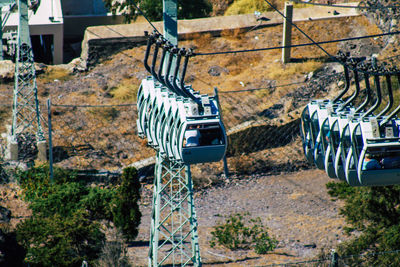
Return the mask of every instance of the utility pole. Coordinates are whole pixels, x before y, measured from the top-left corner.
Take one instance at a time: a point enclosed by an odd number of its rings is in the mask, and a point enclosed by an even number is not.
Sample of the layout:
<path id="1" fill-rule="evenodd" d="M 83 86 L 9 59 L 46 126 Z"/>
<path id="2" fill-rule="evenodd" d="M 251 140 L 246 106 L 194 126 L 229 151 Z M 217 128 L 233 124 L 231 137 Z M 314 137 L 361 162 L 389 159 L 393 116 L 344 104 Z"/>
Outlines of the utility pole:
<path id="1" fill-rule="evenodd" d="M 42 130 L 39 107 L 34 61 L 29 31 L 28 16 L 28 5 L 27 0 L 17 0 L 18 8 L 18 14 L 19 18 L 18 27 L 17 48 L 15 58 L 15 73 L 14 90 L 13 103 L 12 124 L 11 133 L 9 137 L 9 146 L 8 151 L 10 160 L 18 160 L 18 144 L 17 135 L 22 134 L 31 133 L 36 135 L 36 140 L 38 148 L 38 159 L 41 161 L 46 161 L 46 141 Z"/>
<path id="2" fill-rule="evenodd" d="M 201 266 L 201 262 L 198 238 L 197 221 L 193 199 L 193 186 L 190 168 L 191 166 L 165 158 L 158 149 L 157 153 L 154 178 L 152 220 L 150 232 L 149 261 L 149 266 L 154 267 L 163 265 L 180 266 Z M 164 14 L 164 38 L 174 45 L 178 45 L 177 18 L 177 0 L 163 0 Z"/>
<path id="3" fill-rule="evenodd" d="M 292 30 L 293 10 L 293 6 L 292 2 L 285 2 L 285 6 L 284 17 L 285 15 L 283 26 L 283 45 L 284 47 L 282 51 L 282 62 L 285 64 L 290 62 L 291 54 L 291 44 Z"/>

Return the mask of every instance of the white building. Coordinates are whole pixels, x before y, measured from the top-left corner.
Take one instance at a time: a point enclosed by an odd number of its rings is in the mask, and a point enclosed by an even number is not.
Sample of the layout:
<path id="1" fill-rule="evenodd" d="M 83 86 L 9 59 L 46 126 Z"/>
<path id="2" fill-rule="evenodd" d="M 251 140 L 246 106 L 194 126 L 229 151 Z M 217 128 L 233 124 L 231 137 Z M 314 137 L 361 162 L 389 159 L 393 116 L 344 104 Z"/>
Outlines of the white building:
<path id="1" fill-rule="evenodd" d="M 118 17 L 114 18 L 106 9 L 102 0 L 41 0 L 38 8 L 35 13 L 29 9 L 29 18 L 30 32 L 35 58 L 40 58 L 40 61 L 47 63 L 60 64 L 64 62 L 64 44 L 67 42 L 81 42 L 85 30 L 87 26 L 116 24 L 122 22 L 122 18 Z M 16 30 L 18 22 L 18 14 L 14 12 L 9 15 L 4 28 L 2 32 Z M 2 7 L 2 14 L 3 21 L 7 18 L 8 7 Z"/>

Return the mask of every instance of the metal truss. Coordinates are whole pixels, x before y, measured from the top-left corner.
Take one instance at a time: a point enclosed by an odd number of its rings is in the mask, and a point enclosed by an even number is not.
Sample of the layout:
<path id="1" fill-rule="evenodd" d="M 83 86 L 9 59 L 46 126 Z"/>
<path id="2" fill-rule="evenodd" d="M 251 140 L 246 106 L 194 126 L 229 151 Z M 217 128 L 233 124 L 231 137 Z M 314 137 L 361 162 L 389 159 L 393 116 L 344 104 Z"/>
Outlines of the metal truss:
<path id="1" fill-rule="evenodd" d="M 15 78 L 13 104 L 13 113 L 11 135 L 13 141 L 15 142 L 17 134 L 30 131 L 37 135 L 37 141 L 45 141 L 41 124 L 40 118 L 39 103 L 37 93 L 37 86 L 36 81 L 34 61 L 29 31 L 28 16 L 28 7 L 27 0 L 18 0 L 18 13 L 19 15 L 17 52 L 15 56 Z"/>
<path id="2" fill-rule="evenodd" d="M 190 169 L 189 165 L 184 165 L 164 159 L 158 152 L 156 162 L 153 195 L 153 205 L 150 235 L 149 262 L 149 266 L 159 266 L 163 265 L 174 266 L 186 266 L 188 265 L 201 266 L 201 262 L 198 238 L 197 225 L 197 221 L 193 199 L 193 188 Z"/>

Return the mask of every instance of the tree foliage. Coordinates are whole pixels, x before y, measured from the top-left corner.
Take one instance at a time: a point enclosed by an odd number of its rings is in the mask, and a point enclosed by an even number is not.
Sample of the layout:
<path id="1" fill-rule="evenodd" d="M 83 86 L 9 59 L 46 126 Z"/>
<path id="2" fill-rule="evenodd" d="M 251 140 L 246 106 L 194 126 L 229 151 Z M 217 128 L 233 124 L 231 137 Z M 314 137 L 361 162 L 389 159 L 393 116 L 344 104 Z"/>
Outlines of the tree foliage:
<path id="1" fill-rule="evenodd" d="M 349 233 L 354 232 L 358 233 L 353 239 L 339 246 L 339 253 L 346 255 L 363 255 L 361 256 L 352 258 L 352 264 L 357 265 L 361 263 L 372 266 L 386 266 L 390 263 L 393 266 L 400 266 L 400 253 L 386 253 L 400 249 L 400 186 L 370 187 L 351 187 L 345 183 L 327 183 L 329 193 L 335 200 L 340 199 L 346 202 L 339 212 L 344 216 L 351 227 L 344 228 Z"/>
<path id="2" fill-rule="evenodd" d="M 278 243 L 276 239 L 272 237 L 268 234 L 268 228 L 262 224 L 261 219 L 258 217 L 254 219 L 247 219 L 248 213 L 244 214 L 232 214 L 226 219 L 225 223 L 217 225 L 211 233 L 212 237 L 210 244 L 212 248 L 217 244 L 221 245 L 232 250 L 253 248 L 257 254 L 264 254 L 275 249 Z"/>
<path id="3" fill-rule="evenodd" d="M 103 0 L 107 8 L 113 12 L 113 14 L 122 13 L 125 17 L 127 21 L 129 21 L 136 18 L 139 14 L 135 8 L 134 4 L 140 7 L 146 17 L 153 21 L 158 21 L 163 19 L 163 0 L 126 0 L 122 1 L 114 0 Z M 212 4 L 207 0 L 178 0 L 178 19 L 189 19 L 205 17 L 209 16 L 212 10 Z"/>
<path id="4" fill-rule="evenodd" d="M 98 257 L 105 239 L 105 235 L 101 232 L 99 223 L 90 220 L 86 211 L 81 209 L 74 211 L 69 217 L 64 217 L 56 213 L 51 216 L 41 217 L 33 217 L 24 221 L 17 226 L 17 239 L 27 250 L 25 261 L 32 266 L 81 266 L 82 261 L 85 260 L 92 265 Z"/>
<path id="5" fill-rule="evenodd" d="M 131 240 L 137 237 L 138 231 L 138 227 L 140 224 L 141 213 L 138 204 L 139 199 L 140 201 L 140 182 L 139 184 L 137 169 L 130 167 L 123 170 L 121 185 L 117 190 L 116 197 L 114 201 L 114 205 L 112 210 L 113 216 L 113 221 L 116 227 L 120 229 L 126 239 Z"/>
<path id="6" fill-rule="evenodd" d="M 59 169 L 55 170 L 54 182 L 50 182 L 47 166 L 41 166 L 18 173 L 20 184 L 23 191 L 24 198 L 29 201 L 32 212 L 32 217 L 18 224 L 16 232 L 18 241 L 26 250 L 26 261 L 33 266 L 79 266 L 84 259 L 92 266 L 100 255 L 105 241 L 105 237 L 100 221 L 112 222 L 124 235 L 126 239 L 134 239 L 137 235 L 137 229 L 140 223 L 141 216 L 138 205 L 140 184 L 138 180 L 136 169 L 130 168 L 124 170 L 121 186 L 89 186 L 78 179 L 74 172 Z"/>

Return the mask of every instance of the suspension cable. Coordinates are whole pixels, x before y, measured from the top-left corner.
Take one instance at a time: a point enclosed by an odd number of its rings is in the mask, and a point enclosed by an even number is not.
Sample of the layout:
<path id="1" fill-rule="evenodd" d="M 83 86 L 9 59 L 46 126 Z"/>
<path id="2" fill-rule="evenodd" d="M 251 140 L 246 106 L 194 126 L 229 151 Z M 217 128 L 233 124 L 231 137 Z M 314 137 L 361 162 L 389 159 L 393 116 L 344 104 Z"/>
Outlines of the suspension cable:
<path id="1" fill-rule="evenodd" d="M 270 50 L 288 48 L 302 47 L 307 46 L 332 43 L 348 41 L 363 39 L 379 37 L 390 35 L 393 35 L 400 34 L 400 30 L 395 32 L 391 32 L 379 34 L 354 37 L 340 39 L 325 41 L 317 42 L 313 41 L 312 43 L 297 44 L 288 46 L 281 46 L 264 48 L 252 49 L 235 50 L 229 51 L 206 52 L 202 52 L 194 53 L 194 56 L 217 55 L 220 54 L 245 53 L 246 52 L 254 52 Z"/>
<path id="2" fill-rule="evenodd" d="M 293 0 L 295 3 L 308 5 L 319 6 L 324 6 L 342 8 L 348 8 L 359 9 L 378 10 L 383 10 L 391 8 L 400 8 L 400 5 L 387 5 L 389 6 L 380 5 L 379 7 L 375 7 L 371 6 L 361 5 L 361 3 L 357 6 L 342 5 L 330 4 L 321 3 L 307 2 L 299 0 Z"/>
<path id="3" fill-rule="evenodd" d="M 134 2 L 135 1 L 131 1 L 131 3 L 141 14 L 147 21 L 151 26 L 154 30 L 155 31 L 159 34 L 162 35 L 154 25 L 148 18 L 144 13 Z"/>

